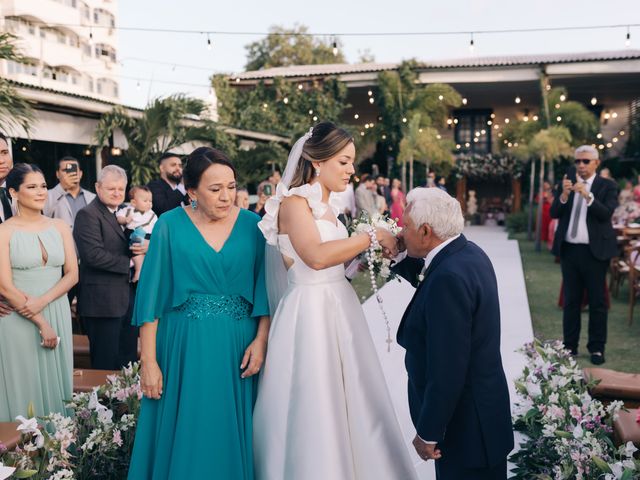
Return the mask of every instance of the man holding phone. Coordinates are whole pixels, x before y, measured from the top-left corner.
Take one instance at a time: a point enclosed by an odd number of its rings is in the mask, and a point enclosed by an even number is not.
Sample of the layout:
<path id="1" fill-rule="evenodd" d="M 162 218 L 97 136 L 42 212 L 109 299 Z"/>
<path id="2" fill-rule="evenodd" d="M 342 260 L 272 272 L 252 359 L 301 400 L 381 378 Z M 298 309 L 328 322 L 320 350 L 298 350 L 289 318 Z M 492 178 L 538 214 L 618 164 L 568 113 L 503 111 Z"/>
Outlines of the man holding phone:
<path id="1" fill-rule="evenodd" d="M 49 217 L 62 219 L 73 230 L 76 216 L 78 211 L 93 201 L 96 195 L 84 189 L 80 185 L 83 173 L 80 167 L 79 162 L 76 158 L 69 156 L 63 156 L 57 163 L 56 176 L 59 182 L 54 188 L 49 190 L 46 205 L 45 203 L 44 214 Z"/>
<path id="2" fill-rule="evenodd" d="M 592 364 L 600 365 L 605 362 L 604 352 L 607 335 L 607 310 L 605 298 L 605 288 L 606 274 L 610 259 L 617 255 L 617 243 L 611 220 L 612 215 L 618 204 L 618 189 L 615 183 L 597 175 L 597 169 L 599 165 L 598 150 L 588 144 L 575 149 L 575 166 L 563 177 L 560 188 L 556 188 L 555 197 L 550 209 L 551 218 L 559 219 L 553 246 L 552 253 L 560 257 L 564 288 L 563 331 L 564 346 L 577 356 L 581 325 L 581 305 L 584 291 L 586 290 L 589 302 L 588 350 Z"/>

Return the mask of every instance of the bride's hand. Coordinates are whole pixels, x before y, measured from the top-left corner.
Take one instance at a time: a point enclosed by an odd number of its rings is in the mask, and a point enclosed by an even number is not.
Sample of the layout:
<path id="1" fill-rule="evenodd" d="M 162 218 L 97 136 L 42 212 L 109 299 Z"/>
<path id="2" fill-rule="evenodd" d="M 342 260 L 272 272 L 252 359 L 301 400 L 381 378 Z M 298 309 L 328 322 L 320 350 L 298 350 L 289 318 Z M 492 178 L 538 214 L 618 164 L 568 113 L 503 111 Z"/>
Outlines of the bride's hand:
<path id="1" fill-rule="evenodd" d="M 379 243 L 383 249 L 383 253 L 386 258 L 393 258 L 398 255 L 398 242 L 396 237 L 392 233 L 385 229 L 377 228 L 376 231 L 376 236 Z"/>
<path id="2" fill-rule="evenodd" d="M 247 348 L 244 355 L 240 368 L 245 371 L 241 374 L 241 378 L 247 378 L 258 373 L 264 362 L 267 348 L 267 339 L 260 336 L 257 336 Z"/>

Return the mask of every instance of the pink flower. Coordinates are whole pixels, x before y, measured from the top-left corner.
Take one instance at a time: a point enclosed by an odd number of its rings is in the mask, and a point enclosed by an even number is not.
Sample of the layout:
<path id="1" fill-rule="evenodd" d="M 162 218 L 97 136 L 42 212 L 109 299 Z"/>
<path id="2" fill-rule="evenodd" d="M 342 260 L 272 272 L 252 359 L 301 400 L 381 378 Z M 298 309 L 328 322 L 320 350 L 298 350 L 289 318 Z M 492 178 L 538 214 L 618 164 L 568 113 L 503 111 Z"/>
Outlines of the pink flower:
<path id="1" fill-rule="evenodd" d="M 582 412 L 580 407 L 576 405 L 571 405 L 569 410 L 571 417 L 578 421 L 580 421 L 582 416 Z"/>
<path id="2" fill-rule="evenodd" d="M 120 430 L 115 430 L 113 434 L 113 442 L 119 447 L 121 447 L 123 443 Z"/>

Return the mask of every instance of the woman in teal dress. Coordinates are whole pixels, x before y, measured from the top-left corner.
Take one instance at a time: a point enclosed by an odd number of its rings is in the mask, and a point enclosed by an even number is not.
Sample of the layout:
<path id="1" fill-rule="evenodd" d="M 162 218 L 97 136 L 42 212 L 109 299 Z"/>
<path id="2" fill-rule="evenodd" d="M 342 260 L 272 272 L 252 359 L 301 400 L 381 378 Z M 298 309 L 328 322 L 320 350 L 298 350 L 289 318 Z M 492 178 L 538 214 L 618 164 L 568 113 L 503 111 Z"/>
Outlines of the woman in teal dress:
<path id="1" fill-rule="evenodd" d="M 264 282 L 264 239 L 257 226 L 260 217 L 235 206 L 236 171 L 223 153 L 203 146 L 190 154 L 184 173 L 184 180 L 191 202 L 191 207 L 179 207 L 162 215 L 157 222 L 143 266 L 134 309 L 133 324 L 141 326 L 141 386 L 144 393 L 129 473 L 130 480 L 201 478 L 253 480 L 252 413 L 256 394 L 257 376 L 265 356 L 269 324 L 268 304 Z"/>
<path id="2" fill-rule="evenodd" d="M 52 413 L 66 413 L 65 401 L 71 401 L 73 385 L 73 360 L 71 312 L 66 294 L 78 281 L 78 270 L 74 244 L 69 227 L 63 221 L 47 218 L 41 214 L 47 197 L 47 188 L 43 174 L 37 166 L 28 164 L 17 164 L 6 177 L 6 186 L 15 206 L 15 214 L 0 225 L 0 297 L 13 308 L 12 312 L 0 318 L 0 421 L 14 421 L 17 415 L 27 416 L 30 403 L 38 416 Z"/>

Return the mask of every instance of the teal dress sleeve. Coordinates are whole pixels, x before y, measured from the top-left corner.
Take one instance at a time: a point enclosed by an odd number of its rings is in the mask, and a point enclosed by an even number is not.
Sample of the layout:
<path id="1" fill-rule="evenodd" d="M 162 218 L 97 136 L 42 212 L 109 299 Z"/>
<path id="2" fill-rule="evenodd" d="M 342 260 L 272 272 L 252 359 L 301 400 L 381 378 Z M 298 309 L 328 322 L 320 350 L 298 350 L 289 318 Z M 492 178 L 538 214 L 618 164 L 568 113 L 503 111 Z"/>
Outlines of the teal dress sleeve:
<path id="1" fill-rule="evenodd" d="M 270 316 L 265 279 L 265 261 L 264 257 L 265 245 L 265 240 L 263 235 L 256 223 L 254 227 L 256 240 L 255 251 L 254 278 L 253 301 L 252 303 L 253 307 L 251 317 Z"/>
<path id="2" fill-rule="evenodd" d="M 139 326 L 148 322 L 152 322 L 161 317 L 171 306 L 173 295 L 173 272 L 167 271 L 173 264 L 171 246 L 170 229 L 165 217 L 161 217 L 154 227 L 148 250 L 145 256 L 138 285 L 134 309 L 132 317 L 132 325 Z"/>

